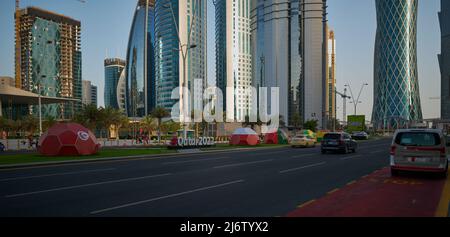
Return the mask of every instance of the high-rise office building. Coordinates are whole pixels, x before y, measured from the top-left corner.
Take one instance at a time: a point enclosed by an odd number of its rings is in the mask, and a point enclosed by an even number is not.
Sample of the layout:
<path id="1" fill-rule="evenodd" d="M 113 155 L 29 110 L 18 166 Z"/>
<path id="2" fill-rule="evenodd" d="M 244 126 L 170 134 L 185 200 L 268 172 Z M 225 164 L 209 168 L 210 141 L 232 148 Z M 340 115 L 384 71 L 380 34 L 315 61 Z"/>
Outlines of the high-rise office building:
<path id="1" fill-rule="evenodd" d="M 327 35 L 328 44 L 327 49 L 327 71 L 326 77 L 327 79 L 326 84 L 327 88 L 326 99 L 326 114 L 328 123 L 327 127 L 328 129 L 335 128 L 336 124 L 335 125 L 336 119 L 336 78 L 336 43 L 334 31 L 328 28 Z"/>
<path id="2" fill-rule="evenodd" d="M 266 1 L 256 0 L 252 0 L 251 23 L 252 54 L 253 84 L 256 88 L 263 87 L 278 87 L 280 96 L 278 108 L 281 116 L 287 124 L 291 125 L 294 117 L 301 116 L 300 103 L 300 98 L 301 94 L 300 87 L 301 66 L 300 43 L 300 15 L 299 10 L 300 4 L 299 0 L 272 0 Z M 270 95 L 267 99 L 268 103 L 268 112 L 271 113 Z"/>
<path id="3" fill-rule="evenodd" d="M 450 2 L 447 0 L 441 0 L 441 12 L 439 13 L 439 17 L 441 32 L 441 53 L 439 56 L 439 60 L 441 72 L 441 117 L 446 120 L 450 120 Z"/>
<path id="4" fill-rule="evenodd" d="M 422 119 L 422 112 L 419 91 L 417 60 L 417 30 L 418 0 L 376 0 L 377 24 L 374 67 L 374 101 L 372 122 L 376 128 L 387 128 L 391 127 L 395 128 L 407 126 L 409 123 L 420 122 Z"/>
<path id="5" fill-rule="evenodd" d="M 326 128 L 328 124 L 326 113 L 326 99 L 327 87 L 326 83 L 327 65 L 327 38 L 326 34 L 327 30 L 326 7 L 326 0 L 301 0 L 300 6 L 301 22 L 301 48 L 300 50 L 302 57 L 301 91 L 303 92 L 302 96 L 301 107 L 302 114 L 304 121 L 313 120 L 317 120 L 320 128 Z"/>
<path id="6" fill-rule="evenodd" d="M 104 99 L 105 107 L 110 107 L 116 109 L 120 109 L 125 111 L 125 69 L 126 63 L 124 60 L 116 58 L 108 58 L 110 59 L 105 59 L 104 63 L 105 71 L 105 80 Z"/>
<path id="7" fill-rule="evenodd" d="M 180 92 L 180 100 L 188 99 L 184 104 L 189 108 L 183 108 L 184 111 L 189 112 L 196 110 L 204 111 L 202 105 L 203 99 L 201 93 L 206 86 L 207 78 L 207 1 L 199 0 L 184 1 L 172 0 L 164 0 L 160 1 L 156 1 L 156 15 L 155 19 L 156 45 L 157 105 L 171 111 L 178 100 L 172 98 L 172 93 L 176 88 L 185 86 L 190 92 L 190 98 L 184 97 L 184 93 Z M 198 79 L 202 82 L 195 89 L 194 80 Z M 182 55 L 187 52 L 185 59 Z M 180 45 L 184 45 L 181 52 Z M 185 75 L 183 70 L 186 67 Z"/>
<path id="8" fill-rule="evenodd" d="M 44 117 L 50 116 L 59 119 L 70 119 L 81 106 L 82 89 L 81 76 L 81 43 L 80 39 L 81 31 L 81 26 L 80 22 L 63 15 L 33 7 L 29 7 L 24 9 L 16 9 L 16 39 L 15 74 L 16 87 L 28 91 L 45 96 L 77 99 L 81 102 L 71 102 L 60 104 L 47 105 L 43 106 L 42 113 Z M 30 113 L 37 113 L 37 106 L 30 106 Z"/>
<path id="9" fill-rule="evenodd" d="M 217 0 L 215 3 L 216 19 L 216 75 L 217 85 L 222 91 L 224 95 L 222 103 L 227 112 L 227 118 L 242 121 L 250 114 L 251 105 L 253 97 L 248 91 L 251 91 L 252 81 L 251 22 L 251 0 Z M 228 86 L 232 90 L 227 90 Z"/>
<path id="10" fill-rule="evenodd" d="M 97 86 L 94 85 L 90 82 L 92 81 L 87 81 L 83 80 L 82 83 L 82 104 L 85 105 L 93 105 L 97 107 L 98 103 L 97 98 Z"/>
<path id="11" fill-rule="evenodd" d="M 138 0 L 131 28 L 128 45 L 126 64 L 126 109 L 129 117 L 143 117 L 149 114 L 155 108 L 156 102 L 155 84 L 156 80 L 155 71 L 155 0 Z"/>

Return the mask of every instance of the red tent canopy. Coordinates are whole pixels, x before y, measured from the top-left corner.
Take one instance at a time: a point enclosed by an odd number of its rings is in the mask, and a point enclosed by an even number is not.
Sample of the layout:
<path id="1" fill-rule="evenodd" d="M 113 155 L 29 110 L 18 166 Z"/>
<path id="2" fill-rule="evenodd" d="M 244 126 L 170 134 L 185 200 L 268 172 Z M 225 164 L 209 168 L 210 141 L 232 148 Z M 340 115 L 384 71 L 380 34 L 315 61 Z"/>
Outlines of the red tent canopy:
<path id="1" fill-rule="evenodd" d="M 249 128 L 240 128 L 235 131 L 231 137 L 230 144 L 233 145 L 256 146 L 255 145 L 259 144 L 259 137 L 257 133 L 253 130 Z"/>
<path id="2" fill-rule="evenodd" d="M 38 150 L 42 155 L 49 156 L 77 156 L 92 155 L 97 153 L 100 146 L 97 142 L 95 135 L 88 129 L 78 124 L 72 123 L 61 123 L 52 127 L 40 138 L 38 146 Z"/>

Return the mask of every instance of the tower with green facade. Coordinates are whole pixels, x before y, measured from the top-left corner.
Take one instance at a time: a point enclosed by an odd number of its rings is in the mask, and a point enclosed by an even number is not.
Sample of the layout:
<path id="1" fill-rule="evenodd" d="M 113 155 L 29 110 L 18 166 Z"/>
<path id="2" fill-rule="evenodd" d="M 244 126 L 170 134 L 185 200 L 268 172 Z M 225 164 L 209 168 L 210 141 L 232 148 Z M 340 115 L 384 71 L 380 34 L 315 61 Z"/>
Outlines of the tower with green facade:
<path id="1" fill-rule="evenodd" d="M 81 66 L 81 43 L 80 39 L 81 27 L 80 22 L 59 14 L 33 7 L 29 7 L 24 9 L 20 9 L 20 14 L 16 14 L 16 68 L 21 69 L 16 71 L 16 87 L 44 96 L 77 99 L 81 102 L 75 102 L 47 105 L 43 106 L 42 117 L 51 117 L 61 120 L 71 119 L 76 111 L 81 108 L 82 89 Z M 26 111 L 31 114 L 38 114 L 37 106 L 30 106 Z"/>

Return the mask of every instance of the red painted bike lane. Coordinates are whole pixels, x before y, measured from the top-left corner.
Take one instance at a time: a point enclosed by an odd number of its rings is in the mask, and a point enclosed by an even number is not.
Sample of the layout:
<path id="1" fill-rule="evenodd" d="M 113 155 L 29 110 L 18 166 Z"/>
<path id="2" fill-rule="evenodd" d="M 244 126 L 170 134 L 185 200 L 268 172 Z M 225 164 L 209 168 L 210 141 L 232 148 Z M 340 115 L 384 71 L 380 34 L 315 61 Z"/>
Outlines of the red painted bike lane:
<path id="1" fill-rule="evenodd" d="M 313 200 L 302 205 L 296 210 L 286 215 L 289 217 L 434 217 L 441 198 L 441 196 L 446 180 L 435 178 L 397 177 L 391 177 L 388 167 L 364 177 L 360 181 L 350 183 L 341 189 L 337 189 L 329 193 L 324 197 L 317 200 Z"/>

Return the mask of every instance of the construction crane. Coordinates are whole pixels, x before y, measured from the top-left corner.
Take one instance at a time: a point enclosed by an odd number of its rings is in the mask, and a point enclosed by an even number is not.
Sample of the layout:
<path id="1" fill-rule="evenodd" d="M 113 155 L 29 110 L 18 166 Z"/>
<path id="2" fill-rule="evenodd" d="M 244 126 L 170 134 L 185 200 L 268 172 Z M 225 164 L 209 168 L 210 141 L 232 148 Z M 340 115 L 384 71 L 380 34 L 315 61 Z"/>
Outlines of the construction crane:
<path id="1" fill-rule="evenodd" d="M 338 94 L 343 100 L 343 122 L 346 123 L 347 112 L 346 109 L 347 103 L 347 99 L 351 99 L 353 97 L 348 96 L 347 93 L 347 88 L 345 88 L 344 91 L 344 93 L 339 92 L 336 90 L 335 89 L 336 94 Z"/>

